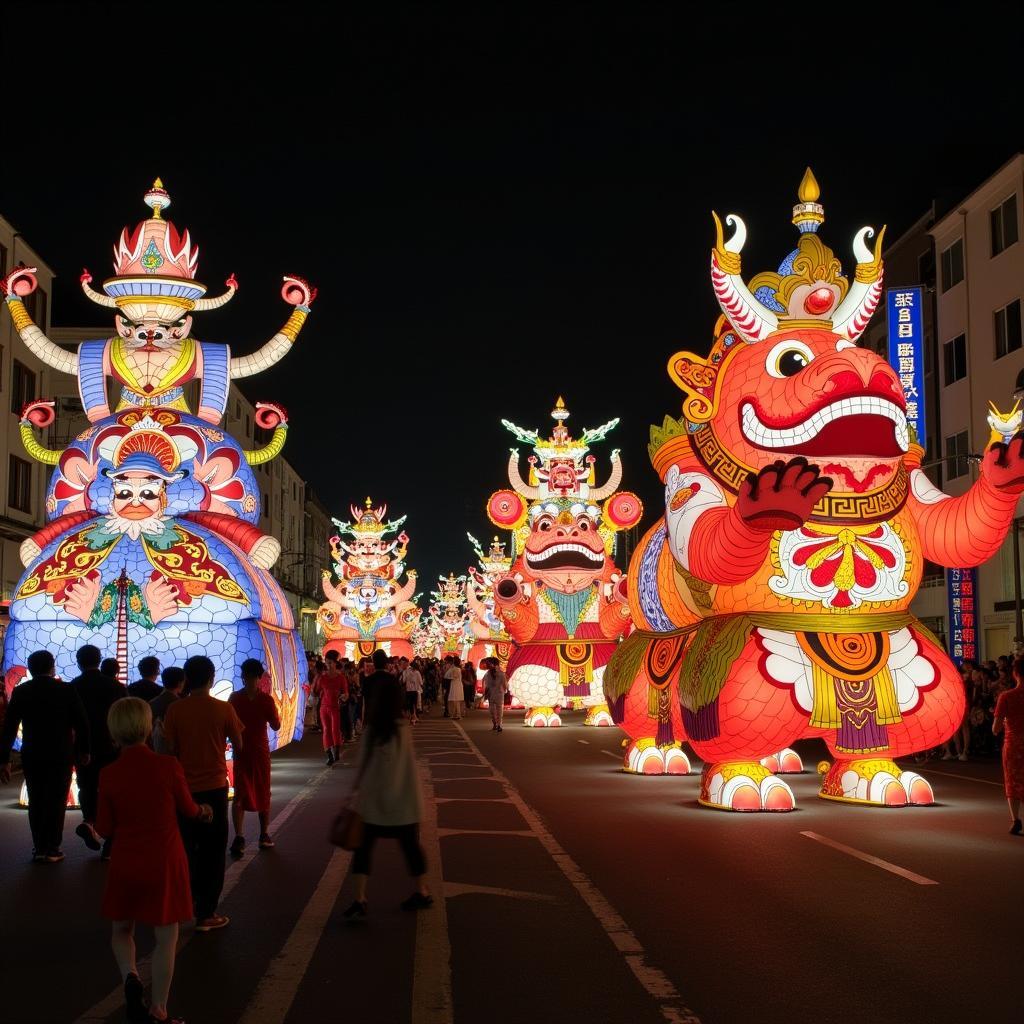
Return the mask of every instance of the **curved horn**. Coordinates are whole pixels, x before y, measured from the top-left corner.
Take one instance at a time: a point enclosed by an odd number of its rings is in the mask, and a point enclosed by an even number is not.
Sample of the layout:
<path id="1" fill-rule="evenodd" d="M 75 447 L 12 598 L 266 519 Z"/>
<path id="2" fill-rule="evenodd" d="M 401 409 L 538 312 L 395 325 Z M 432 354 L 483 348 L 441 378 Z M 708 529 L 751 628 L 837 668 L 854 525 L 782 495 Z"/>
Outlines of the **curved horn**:
<path id="1" fill-rule="evenodd" d="M 881 298 L 883 282 L 883 263 L 881 255 L 885 229 L 884 225 L 876 238 L 873 252 L 867 247 L 867 240 L 874 237 L 874 230 L 870 227 L 862 227 L 854 237 L 853 249 L 858 262 L 852 283 L 846 296 L 832 316 L 833 331 L 851 341 L 855 341 L 865 330 Z"/>
<path id="2" fill-rule="evenodd" d="M 52 424 L 55 419 L 54 409 L 56 404 L 52 401 L 37 401 L 25 407 L 22 413 L 19 428 L 22 442 L 28 454 L 33 458 L 46 465 L 57 465 L 62 451 L 45 448 L 36 438 L 33 431 L 34 426 L 44 428 Z"/>
<path id="3" fill-rule="evenodd" d="M 194 311 L 206 311 L 216 309 L 221 307 L 228 303 L 236 294 L 238 287 L 238 283 L 233 273 L 226 282 L 227 291 L 221 296 L 214 298 L 202 298 L 195 301 L 193 308 Z"/>
<path id="4" fill-rule="evenodd" d="M 287 435 L 288 426 L 287 415 L 283 407 L 270 403 L 256 402 L 255 424 L 263 429 L 273 429 L 273 434 L 269 444 L 259 449 L 242 451 L 248 465 L 261 465 L 272 460 L 280 453 L 284 446 Z"/>
<path id="5" fill-rule="evenodd" d="M 589 498 L 594 501 L 600 501 L 610 496 L 616 490 L 620 483 L 622 478 L 623 469 L 620 457 L 618 451 L 614 451 L 611 456 L 612 462 L 612 471 L 607 481 L 602 487 L 590 489 Z"/>
<path id="6" fill-rule="evenodd" d="M 540 488 L 527 485 L 522 479 L 519 468 L 519 453 L 516 449 L 512 449 L 508 466 L 508 474 L 510 483 L 515 491 L 524 497 L 533 500 L 540 496 Z"/>
<path id="7" fill-rule="evenodd" d="M 712 211 L 716 229 L 716 243 L 711 256 L 711 274 L 713 289 L 723 312 L 735 330 L 748 342 L 758 342 L 778 329 L 778 319 L 774 313 L 764 307 L 750 292 L 740 275 L 741 267 L 740 252 L 746 239 L 746 227 L 741 218 L 733 214 L 726 215 L 726 223 L 735 229 L 730 239 L 725 242 L 721 219 Z"/>
<path id="8" fill-rule="evenodd" d="M 117 304 L 115 299 L 107 295 L 96 292 L 90 285 L 93 276 L 84 268 L 79 280 L 83 291 L 90 300 L 99 305 L 109 308 L 117 308 Z"/>

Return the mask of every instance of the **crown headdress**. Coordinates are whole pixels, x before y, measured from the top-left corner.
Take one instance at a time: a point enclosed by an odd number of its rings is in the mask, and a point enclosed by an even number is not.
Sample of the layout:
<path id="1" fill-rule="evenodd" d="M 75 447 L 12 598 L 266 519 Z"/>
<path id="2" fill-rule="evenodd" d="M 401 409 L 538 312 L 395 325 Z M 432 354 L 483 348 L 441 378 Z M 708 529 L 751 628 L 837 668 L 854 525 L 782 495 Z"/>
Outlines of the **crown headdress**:
<path id="1" fill-rule="evenodd" d="M 396 521 L 385 521 L 387 504 L 374 508 L 371 497 L 367 496 L 362 509 L 355 505 L 350 505 L 351 522 L 345 522 L 335 519 L 331 519 L 342 535 L 361 536 L 376 536 L 380 537 L 397 529 L 404 523 L 407 517 L 403 516 Z"/>
<path id="2" fill-rule="evenodd" d="M 236 291 L 231 278 L 228 291 L 218 298 L 205 299 L 206 287 L 196 279 L 199 251 L 186 230 L 182 233 L 161 214 L 171 203 L 170 196 L 158 177 L 143 200 L 152 211 L 152 216 L 136 225 L 134 230 L 124 229 L 114 250 L 114 276 L 103 282 L 103 295 L 90 288 L 90 275 L 82 275 L 82 289 L 91 300 L 103 306 L 120 308 L 129 318 L 139 320 L 155 314 L 159 319 L 170 320 L 192 311 L 202 311 L 217 308 L 231 299 Z"/>

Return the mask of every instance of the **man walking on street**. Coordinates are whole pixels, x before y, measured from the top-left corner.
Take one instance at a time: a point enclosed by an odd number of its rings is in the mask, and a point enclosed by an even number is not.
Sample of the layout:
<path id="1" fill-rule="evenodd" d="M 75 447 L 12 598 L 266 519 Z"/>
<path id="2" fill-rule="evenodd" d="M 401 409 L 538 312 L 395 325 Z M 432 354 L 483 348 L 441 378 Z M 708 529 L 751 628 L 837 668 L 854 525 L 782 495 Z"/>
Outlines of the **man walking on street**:
<path id="1" fill-rule="evenodd" d="M 194 802 L 212 807 L 213 819 L 209 824 L 182 819 L 180 823 L 189 864 L 191 885 L 196 914 L 196 931 L 206 932 L 226 926 L 230 919 L 216 912 L 223 886 L 228 835 L 228 791 L 224 744 L 230 740 L 235 750 L 242 750 L 242 725 L 231 705 L 210 695 L 215 673 L 213 662 L 205 656 L 193 656 L 184 663 L 186 697 L 171 704 L 164 718 L 164 738 L 168 751 L 179 758 Z"/>
<path id="2" fill-rule="evenodd" d="M 445 672 L 445 678 L 448 683 L 448 705 L 449 717 L 456 720 L 461 719 L 464 696 L 462 673 L 457 656 L 449 656 L 449 665 Z"/>
<path id="3" fill-rule="evenodd" d="M 36 651 L 27 658 L 27 669 L 32 678 L 16 687 L 11 696 L 0 741 L 0 783 L 10 782 L 10 753 L 20 725 L 22 729 L 21 759 L 29 798 L 28 817 L 34 845 L 32 860 L 37 863 L 56 863 L 65 859 L 61 849 L 65 816 L 73 759 L 81 769 L 89 765 L 89 726 L 84 707 L 75 690 L 54 677 L 54 657 L 47 651 Z"/>
<path id="4" fill-rule="evenodd" d="M 94 827 L 96 817 L 100 770 L 116 759 L 118 752 L 109 734 L 107 723 L 107 715 L 112 703 L 125 696 L 125 687 L 99 669 L 102 659 L 101 651 L 93 645 L 85 645 L 76 652 L 76 660 L 81 673 L 68 684 L 77 694 L 82 703 L 89 723 L 90 743 L 90 763 L 79 769 L 77 776 L 80 806 L 83 820 L 74 831 L 91 851 L 99 851 L 104 846 Z M 105 857 L 109 857 L 109 845 L 103 852 Z"/>
<path id="5" fill-rule="evenodd" d="M 400 677 L 405 693 L 406 707 L 411 723 L 415 725 L 418 720 L 418 709 L 422 699 L 423 685 L 423 679 L 421 674 L 415 666 L 415 662 L 411 665 L 404 656 L 401 660 L 402 671 Z"/>
<path id="6" fill-rule="evenodd" d="M 505 693 L 507 689 L 507 678 L 497 659 L 493 658 L 487 661 L 488 666 L 483 679 L 483 685 L 485 696 L 489 703 L 493 731 L 502 732 L 502 727 Z"/>
<path id="7" fill-rule="evenodd" d="M 150 744 L 156 753 L 168 754 L 164 733 L 164 722 L 168 708 L 183 696 L 185 677 L 183 669 L 176 666 L 169 666 L 161 672 L 162 693 L 150 702 L 153 725 Z"/>

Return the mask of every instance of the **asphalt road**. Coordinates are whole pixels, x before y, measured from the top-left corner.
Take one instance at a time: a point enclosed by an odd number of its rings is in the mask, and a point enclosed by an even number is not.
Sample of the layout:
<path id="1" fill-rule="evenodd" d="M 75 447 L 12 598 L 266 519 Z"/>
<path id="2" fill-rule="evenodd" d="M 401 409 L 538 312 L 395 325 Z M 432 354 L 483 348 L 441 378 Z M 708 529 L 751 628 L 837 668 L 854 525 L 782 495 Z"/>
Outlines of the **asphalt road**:
<path id="1" fill-rule="evenodd" d="M 274 757 L 275 851 L 251 854 L 230 868 L 222 909 L 232 917 L 228 929 L 203 935 L 184 929 L 170 1008 L 192 1024 L 305 1024 L 310 1021 L 439 1024 L 588 1021 L 600 1024 L 865 1022 L 1015 1022 L 1024 1020 L 1020 967 L 1024 944 L 1024 838 L 1010 838 L 996 763 L 937 762 L 925 766 L 940 804 L 931 808 L 889 810 L 842 806 L 816 799 L 817 776 L 790 777 L 799 810 L 783 815 L 730 815 L 697 807 L 698 778 L 639 778 L 620 773 L 618 730 L 582 728 L 582 715 L 569 715 L 561 730 L 525 730 L 514 715 L 501 735 L 491 733 L 487 712 L 474 712 L 458 725 L 436 715 L 415 728 L 427 809 L 422 832 L 437 902 L 432 910 L 412 915 L 397 907 L 411 889 L 395 844 L 385 842 L 376 850 L 368 921 L 350 924 L 341 915 L 352 899 L 348 856 L 325 843 L 327 822 L 352 783 L 351 750 L 334 770 L 323 767 L 315 734 Z M 0 804 L 0 928 L 2 932 L 3 1024 L 121 1021 L 119 980 L 98 909 L 105 868 L 72 834 L 78 813 L 68 816 L 63 865 L 32 866 L 25 812 L 16 808 L 13 784 Z M 811 767 L 824 752 L 811 743 L 800 750 Z"/>

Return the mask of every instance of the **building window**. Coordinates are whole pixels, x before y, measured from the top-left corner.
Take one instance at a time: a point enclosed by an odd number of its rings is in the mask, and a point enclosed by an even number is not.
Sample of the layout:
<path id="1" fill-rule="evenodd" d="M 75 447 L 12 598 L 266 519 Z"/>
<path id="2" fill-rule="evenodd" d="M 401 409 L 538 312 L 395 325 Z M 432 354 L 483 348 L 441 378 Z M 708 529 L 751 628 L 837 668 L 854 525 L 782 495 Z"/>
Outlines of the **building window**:
<path id="1" fill-rule="evenodd" d="M 948 479 L 953 479 L 968 474 L 968 434 L 966 430 L 957 434 L 947 437 L 945 441 L 947 472 Z"/>
<path id="2" fill-rule="evenodd" d="M 1021 304 L 1019 299 L 994 312 L 995 349 L 997 359 L 1021 348 L 1022 343 Z"/>
<path id="3" fill-rule="evenodd" d="M 248 439 L 248 435 L 249 436 L 251 428 L 250 418 L 248 414 L 246 414 L 245 419 L 245 434 Z"/>
<path id="4" fill-rule="evenodd" d="M 36 390 L 36 374 L 18 360 L 13 360 L 12 371 L 11 412 L 20 416 L 23 408 L 37 397 Z"/>
<path id="5" fill-rule="evenodd" d="M 7 247 L 0 243 L 0 277 L 6 277 L 7 271 L 7 260 L 8 252 Z"/>
<path id="6" fill-rule="evenodd" d="M 269 495 L 265 492 L 262 496 L 262 513 L 264 517 L 268 517 L 270 513 L 269 502 Z"/>
<path id="7" fill-rule="evenodd" d="M 966 340 L 963 333 L 943 345 L 944 353 L 945 383 L 947 385 L 966 377 L 967 373 Z"/>
<path id="8" fill-rule="evenodd" d="M 991 236 L 991 252 L 993 257 L 1001 253 L 1007 248 L 1018 241 L 1017 204 L 1016 192 L 995 209 L 990 212 Z"/>
<path id="9" fill-rule="evenodd" d="M 10 507 L 26 513 L 31 513 L 31 473 L 32 467 L 30 463 L 11 454 L 9 465 L 9 495 L 8 502 Z"/>
<path id="10" fill-rule="evenodd" d="M 946 291 L 962 281 L 964 277 L 963 244 L 962 239 L 959 239 L 942 252 L 941 258 L 942 274 L 942 292 Z"/>

